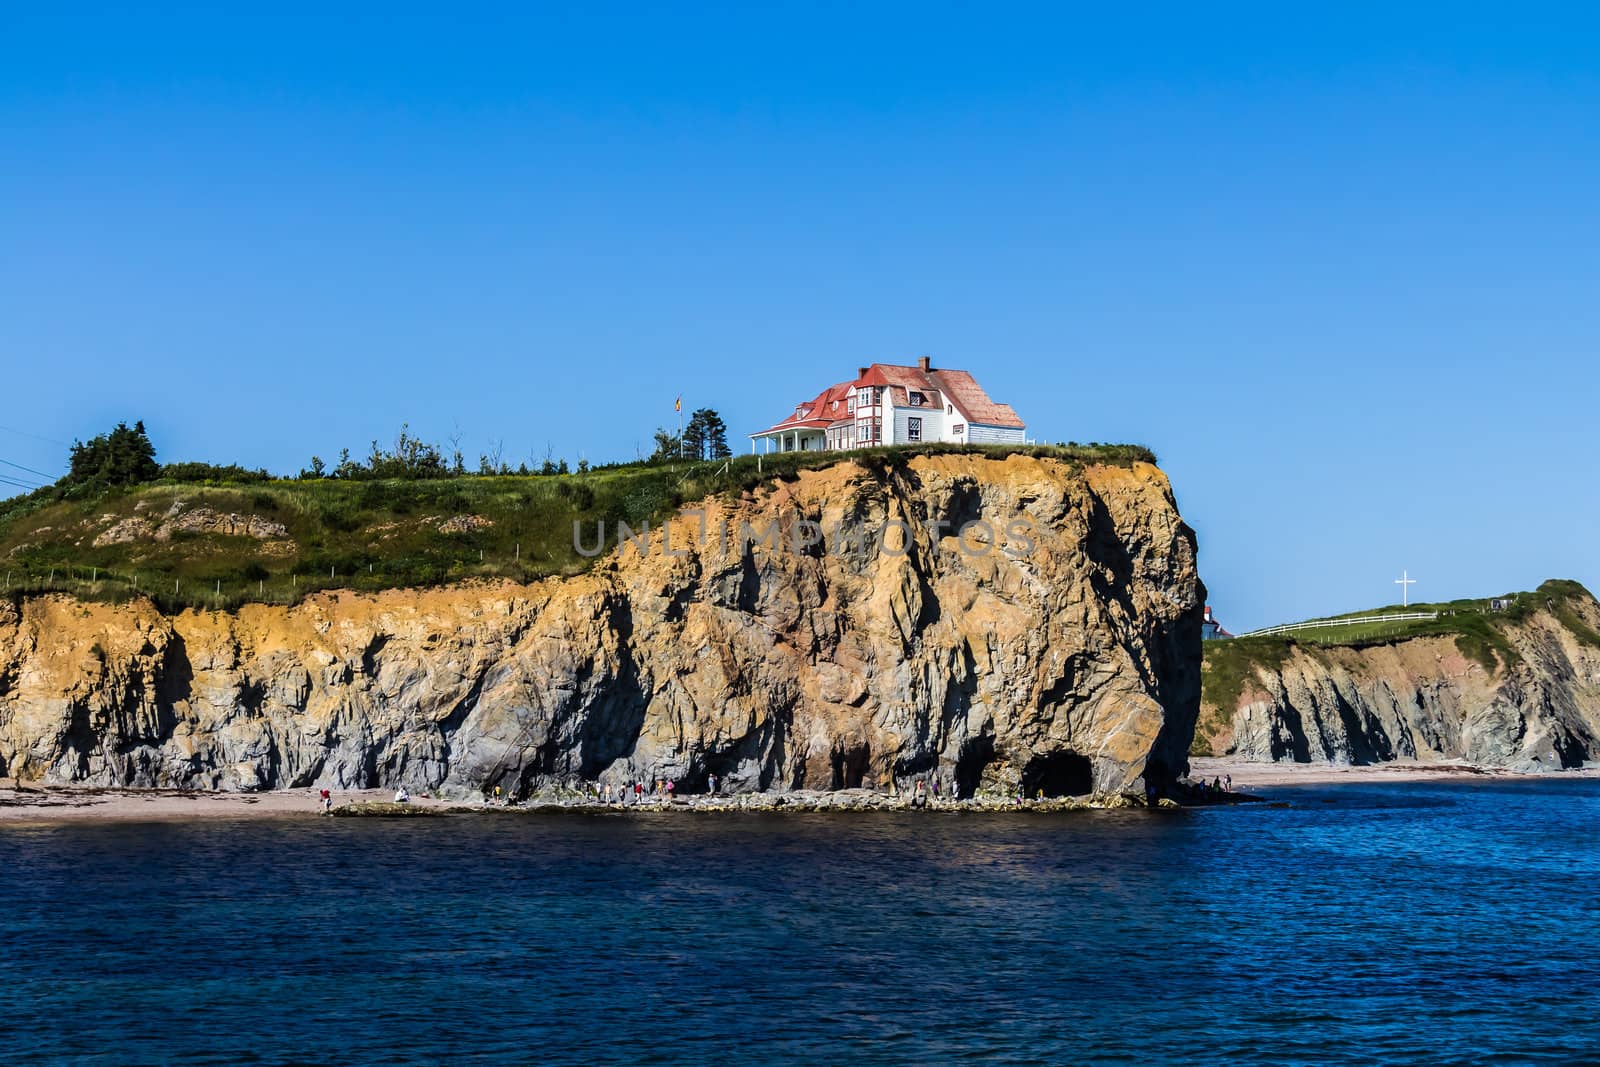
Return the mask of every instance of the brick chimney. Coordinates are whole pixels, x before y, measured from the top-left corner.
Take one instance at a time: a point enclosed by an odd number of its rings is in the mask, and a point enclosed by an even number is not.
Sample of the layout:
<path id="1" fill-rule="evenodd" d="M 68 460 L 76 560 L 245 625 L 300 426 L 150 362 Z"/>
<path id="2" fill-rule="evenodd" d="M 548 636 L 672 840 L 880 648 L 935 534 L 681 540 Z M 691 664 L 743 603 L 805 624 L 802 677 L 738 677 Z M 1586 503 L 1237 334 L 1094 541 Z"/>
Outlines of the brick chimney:
<path id="1" fill-rule="evenodd" d="M 863 367 L 858 367 L 858 379 L 865 376 L 869 368 L 865 366 L 861 366 Z"/>
<path id="2" fill-rule="evenodd" d="M 931 357 L 927 356 L 923 356 L 918 359 L 919 369 L 923 372 L 928 372 L 931 368 Z"/>

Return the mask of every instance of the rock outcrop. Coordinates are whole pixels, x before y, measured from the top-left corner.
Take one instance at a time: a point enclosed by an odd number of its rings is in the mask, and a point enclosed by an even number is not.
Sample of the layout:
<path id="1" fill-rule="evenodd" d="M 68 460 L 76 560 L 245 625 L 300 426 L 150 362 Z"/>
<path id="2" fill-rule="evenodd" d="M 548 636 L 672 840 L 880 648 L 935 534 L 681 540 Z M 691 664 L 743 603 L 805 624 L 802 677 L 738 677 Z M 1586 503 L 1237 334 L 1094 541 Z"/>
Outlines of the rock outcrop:
<path id="1" fill-rule="evenodd" d="M 184 501 L 176 501 L 164 517 L 156 523 L 138 514 L 115 522 L 96 536 L 92 543 L 96 547 L 140 541 L 166 542 L 179 535 L 213 535 L 247 537 L 265 541 L 286 538 L 289 532 L 283 524 L 252 515 L 225 514 L 204 506 L 186 509 Z"/>
<path id="2" fill-rule="evenodd" d="M 1600 604 L 1580 589 L 1580 594 L 1537 608 L 1527 618 L 1498 627 L 1509 648 L 1480 658 L 1465 655 L 1452 636 L 1428 636 L 1359 648 L 1321 648 L 1291 645 L 1253 665 L 1233 706 L 1223 709 L 1209 696 L 1203 704 L 1195 751 L 1250 760 L 1367 764 L 1402 759 L 1430 762 L 1457 761 L 1522 771 L 1558 770 L 1600 760 Z"/>
<path id="3" fill-rule="evenodd" d="M 914 455 L 868 466 L 848 459 L 736 497 L 710 499 L 648 535 L 617 543 L 634 530 L 606 530 L 606 552 L 586 574 L 543 582 L 314 595 L 294 607 L 251 605 L 234 612 L 163 613 L 145 599 L 114 606 L 51 596 L 0 604 L 0 776 L 56 782 L 249 790 L 295 786 L 370 787 L 402 783 L 461 797 L 498 784 L 517 797 L 548 786 L 669 776 L 693 792 L 713 774 L 733 790 L 843 789 L 935 774 L 962 786 L 1066 794 L 1135 790 L 1182 773 L 1200 699 L 1200 604 L 1193 534 L 1180 519 L 1166 478 L 1153 465 L 1083 467 L 1034 456 Z"/>

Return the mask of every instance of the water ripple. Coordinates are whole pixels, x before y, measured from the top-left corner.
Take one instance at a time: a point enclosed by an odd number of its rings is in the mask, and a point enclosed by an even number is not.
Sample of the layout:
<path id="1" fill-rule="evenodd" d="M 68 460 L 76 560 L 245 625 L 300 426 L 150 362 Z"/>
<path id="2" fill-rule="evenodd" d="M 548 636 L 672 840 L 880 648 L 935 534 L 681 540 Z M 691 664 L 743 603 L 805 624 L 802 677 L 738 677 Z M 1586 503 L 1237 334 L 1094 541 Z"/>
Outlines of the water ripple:
<path id="1" fill-rule="evenodd" d="M 836 1063 L 968 1062 L 1005 1063 L 1583 1062 L 1600 1050 L 1594 949 L 1600 930 L 1600 782 L 1337 786 L 1283 791 L 1291 807 L 1200 811 L 1166 819 L 1124 814 L 951 819 L 903 814 L 610 819 L 497 819 L 19 826 L 0 829 L 0 921 L 8 977 L 0 986 L 0 1059 L 32 1063 Z"/>

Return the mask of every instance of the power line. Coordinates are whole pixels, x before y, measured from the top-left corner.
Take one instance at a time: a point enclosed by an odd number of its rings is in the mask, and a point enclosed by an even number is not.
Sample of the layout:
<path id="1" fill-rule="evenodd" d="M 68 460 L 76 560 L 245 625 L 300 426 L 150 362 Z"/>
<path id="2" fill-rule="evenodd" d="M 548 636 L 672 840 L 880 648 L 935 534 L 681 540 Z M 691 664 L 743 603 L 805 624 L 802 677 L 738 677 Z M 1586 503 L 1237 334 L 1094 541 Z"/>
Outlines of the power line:
<path id="1" fill-rule="evenodd" d="M 0 464 L 4 464 L 39 476 L 48 480 L 55 480 L 54 476 L 50 475 L 45 472 L 1 458 L 0 459 Z"/>
<path id="2" fill-rule="evenodd" d="M 3 431 L 45 442 L 55 444 L 64 447 L 70 447 L 70 444 L 61 440 L 25 431 L 19 430 L 12 427 L 0 425 L 0 431 Z"/>
<path id="3" fill-rule="evenodd" d="M 4 475 L 0 475 L 0 484 L 5 484 L 31 491 L 41 488 L 43 486 L 34 485 L 19 481 L 14 480 Z"/>

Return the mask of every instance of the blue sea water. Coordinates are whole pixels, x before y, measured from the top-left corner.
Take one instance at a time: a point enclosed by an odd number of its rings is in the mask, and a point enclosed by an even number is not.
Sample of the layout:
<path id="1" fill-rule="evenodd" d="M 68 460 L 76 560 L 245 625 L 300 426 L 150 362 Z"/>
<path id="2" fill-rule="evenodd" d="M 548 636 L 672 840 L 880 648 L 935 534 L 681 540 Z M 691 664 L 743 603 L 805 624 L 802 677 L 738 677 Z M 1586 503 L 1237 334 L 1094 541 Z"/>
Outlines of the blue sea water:
<path id="1" fill-rule="evenodd" d="M 1297 787 L 1269 793 L 1290 806 L 1050 815 L 502 816 L 398 820 L 273 820 L 0 826 L 0 1061 L 11 1063 L 625 1064 L 1523 1062 L 1600 1062 L 1600 780 Z"/>

